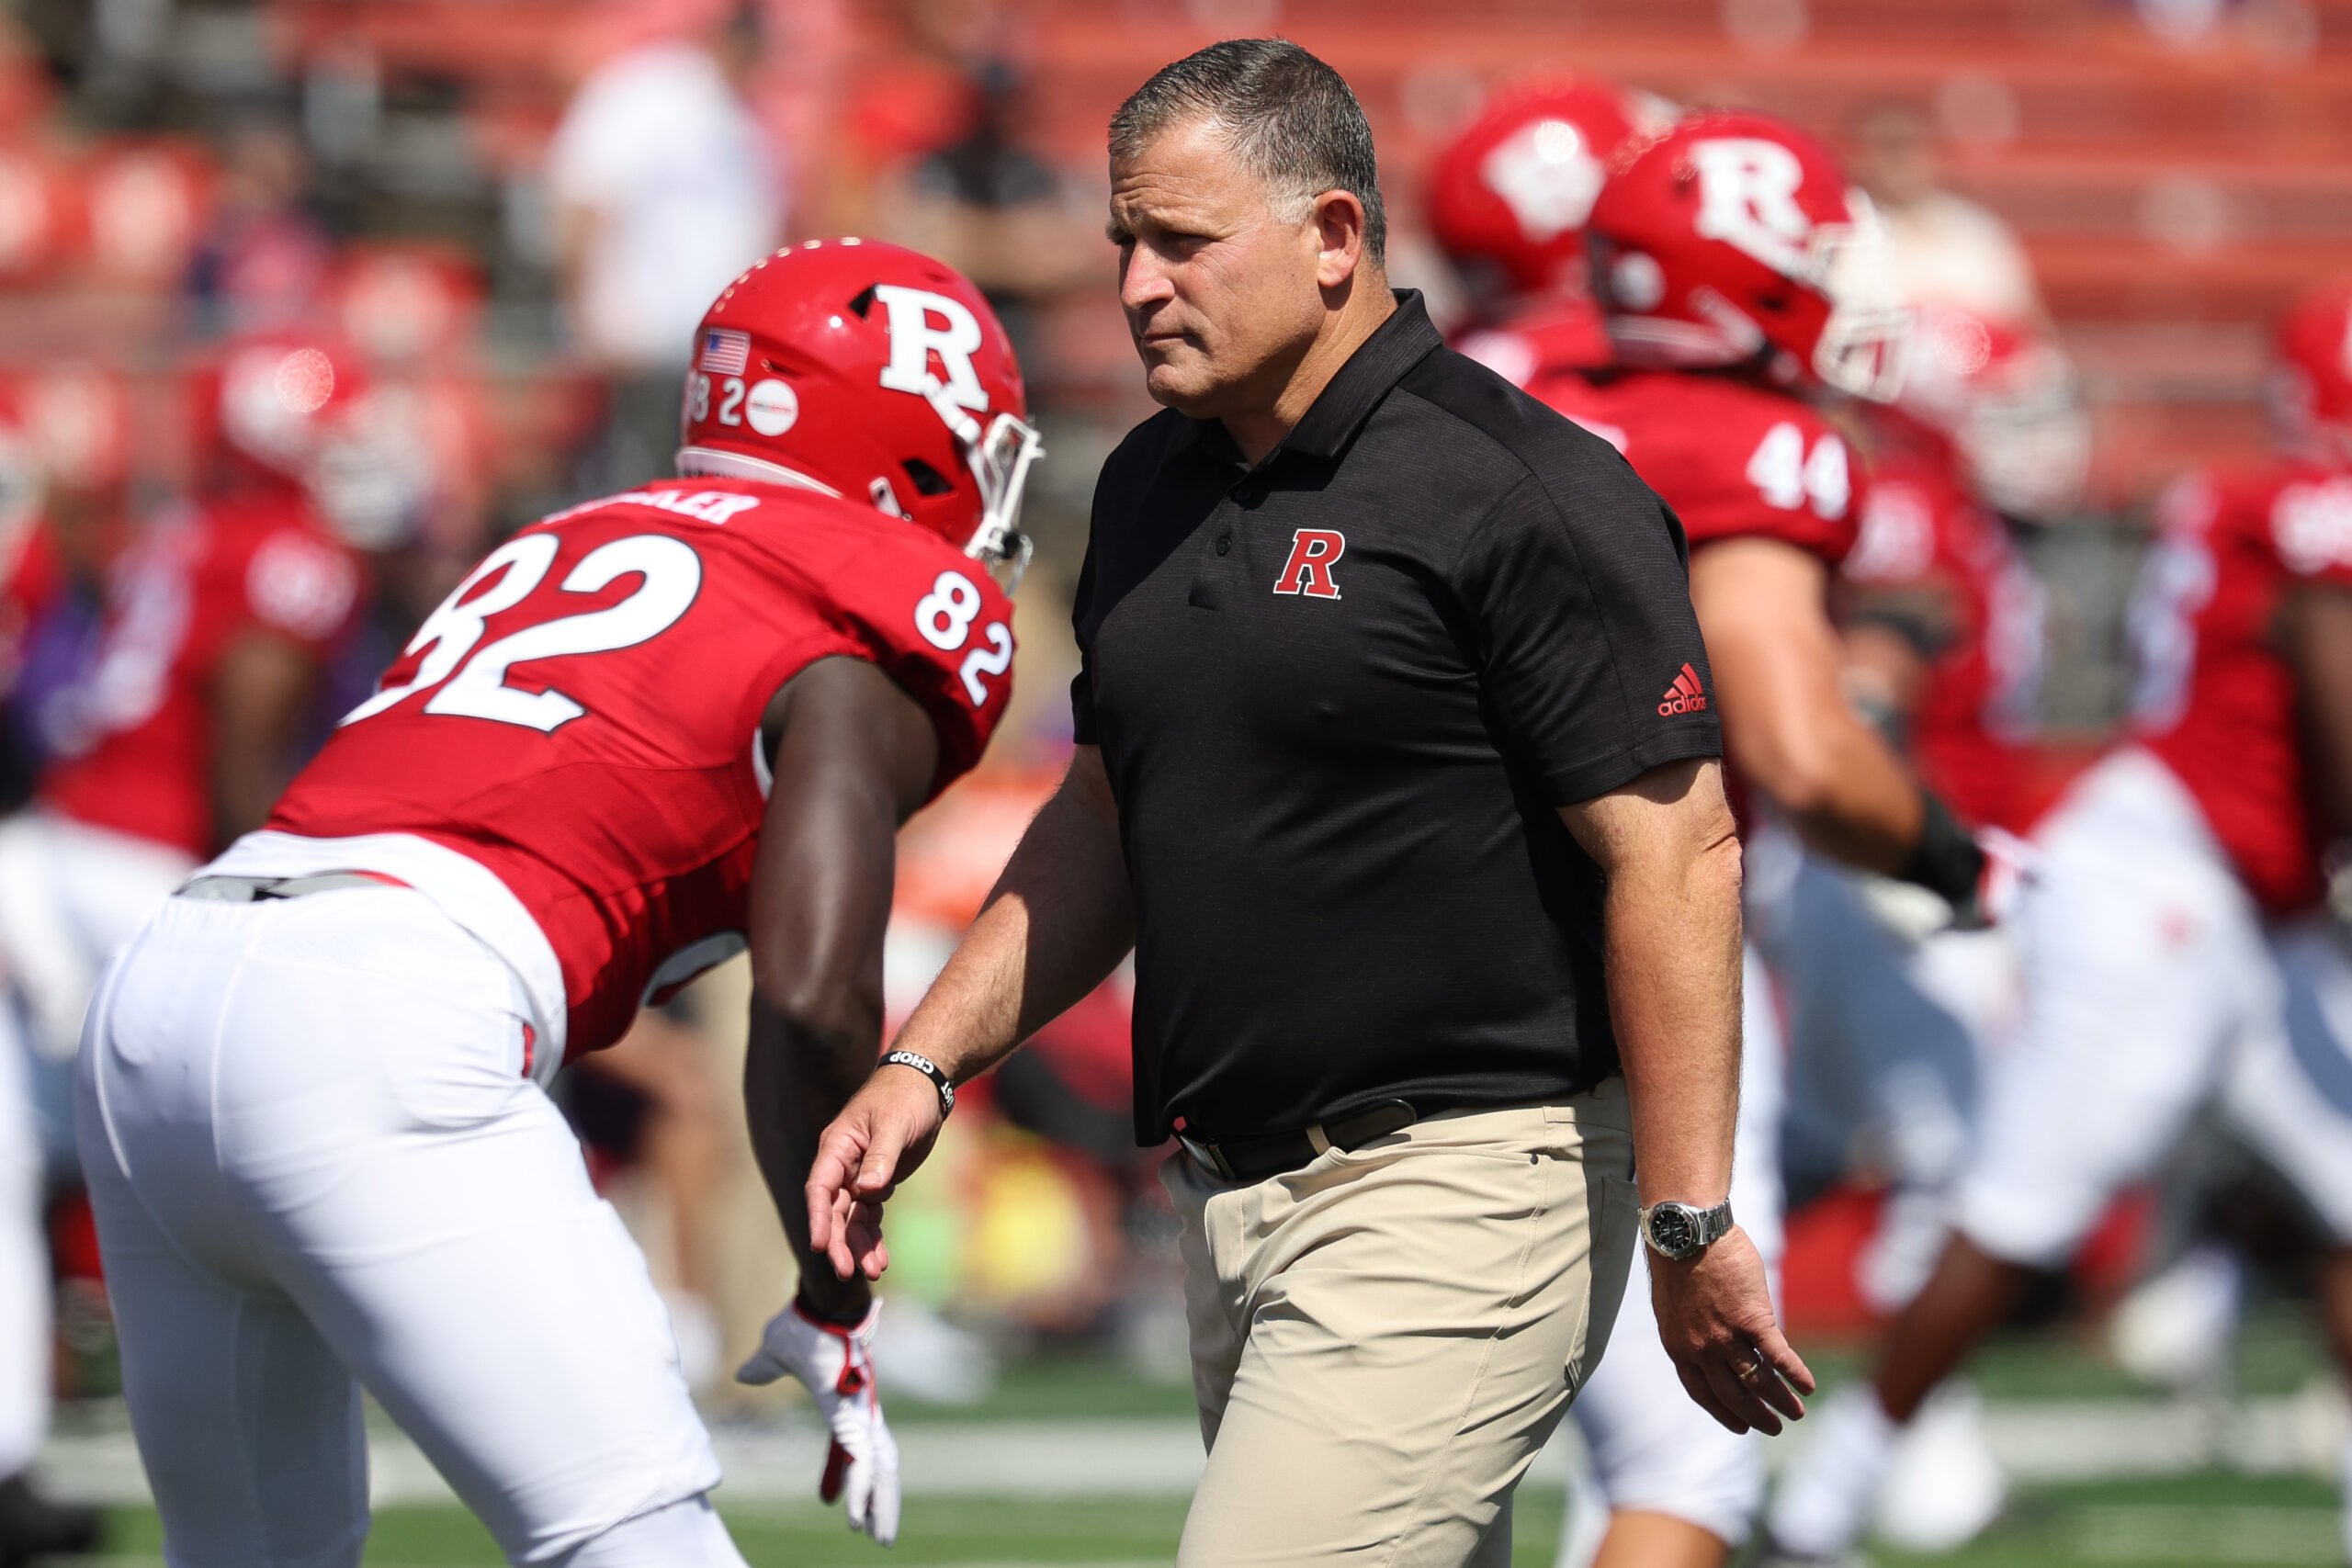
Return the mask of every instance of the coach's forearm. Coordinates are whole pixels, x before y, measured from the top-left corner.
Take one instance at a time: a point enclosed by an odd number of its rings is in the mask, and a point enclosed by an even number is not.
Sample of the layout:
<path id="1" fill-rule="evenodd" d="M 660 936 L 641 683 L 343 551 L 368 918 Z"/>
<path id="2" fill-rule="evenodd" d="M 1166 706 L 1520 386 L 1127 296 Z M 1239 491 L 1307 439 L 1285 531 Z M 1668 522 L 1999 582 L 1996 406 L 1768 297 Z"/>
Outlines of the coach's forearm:
<path id="1" fill-rule="evenodd" d="M 1729 1194 L 1740 1066 L 1741 920 L 1739 904 L 1741 853 L 1736 837 L 1728 835 L 1685 860 L 1623 869 L 1612 880 L 1605 908 L 1607 960 L 1612 1012 L 1631 1102 L 1638 1181 L 1644 1204 L 1668 1200 L 1711 1205 Z"/>
<path id="2" fill-rule="evenodd" d="M 1061 786 L 1031 824 L 978 918 L 895 1042 L 933 1060 L 960 1083 L 988 1069 L 1044 1024 L 1083 998 L 1107 976 L 1134 944 L 1134 904 L 1122 853 L 1115 805 L 1096 748 L 1081 747 Z"/>
<path id="3" fill-rule="evenodd" d="M 1739 1077 L 1741 944 L 1741 851 L 1716 762 L 1692 761 L 1659 768 L 1611 795 L 1562 810 L 1563 818 L 1608 878 L 1604 914 L 1605 961 L 1612 1019 L 1629 1092 L 1642 1201 L 1713 1204 L 1728 1195 Z"/>

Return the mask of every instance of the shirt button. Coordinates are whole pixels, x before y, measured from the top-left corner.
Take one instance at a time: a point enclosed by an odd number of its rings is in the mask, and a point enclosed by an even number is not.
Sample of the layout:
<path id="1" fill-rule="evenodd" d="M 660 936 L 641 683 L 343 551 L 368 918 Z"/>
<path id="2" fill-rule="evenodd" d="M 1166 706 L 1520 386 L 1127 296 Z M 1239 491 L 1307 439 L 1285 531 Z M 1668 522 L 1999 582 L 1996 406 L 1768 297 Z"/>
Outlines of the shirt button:
<path id="1" fill-rule="evenodd" d="M 1215 553 L 1221 557 L 1228 555 L 1231 546 L 1230 536 L 1220 536 L 1215 541 Z"/>

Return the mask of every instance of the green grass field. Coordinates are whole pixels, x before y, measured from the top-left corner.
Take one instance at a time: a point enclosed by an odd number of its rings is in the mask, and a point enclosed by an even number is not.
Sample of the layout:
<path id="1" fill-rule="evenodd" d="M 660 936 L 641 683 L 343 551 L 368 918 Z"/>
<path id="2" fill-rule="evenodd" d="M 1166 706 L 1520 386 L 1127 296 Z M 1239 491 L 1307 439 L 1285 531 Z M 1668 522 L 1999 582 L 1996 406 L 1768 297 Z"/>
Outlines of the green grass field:
<path id="1" fill-rule="evenodd" d="M 1882 1568 L 2158 1568 L 2179 1564 L 2322 1565 L 2345 1563 L 2334 1490 L 2321 1480 L 2211 1472 L 2152 1480 L 2018 1489 L 2006 1515 L 1984 1538 L 1961 1552 L 1938 1558 L 1880 1553 Z M 1148 1564 L 1170 1561 L 1185 1513 L 1182 1498 L 1101 1496 L 1068 1501 L 918 1498 L 909 1503 L 898 1548 L 886 1555 L 845 1529 L 839 1512 L 814 1504 L 729 1508 L 729 1524 L 753 1568 L 946 1568 L 952 1565 Z M 894 1424 L 910 1427 L 931 1421 L 1046 1420 L 1059 1416 L 1189 1417 L 1189 1390 L 1138 1380 L 1112 1356 L 1065 1351 L 1019 1359 L 980 1407 L 945 1412 L 902 1401 L 892 1407 Z M 2076 1335 L 2051 1331 L 2004 1337 L 1977 1359 L 1973 1371 L 1987 1398 L 2074 1398 L 2131 1403 L 2153 1401 Z M 379 1510 L 367 1562 L 373 1568 L 495 1568 L 501 1561 L 486 1531 L 457 1507 L 401 1506 Z M 2285 1393 L 2299 1388 L 2323 1366 L 2315 1337 L 2302 1313 L 2275 1309 L 2256 1312 L 2241 1334 L 2236 1383 L 2243 1393 Z M 1515 1562 L 1525 1568 L 1550 1568 L 1561 1525 L 1562 1497 L 1553 1487 L 1531 1485 L 1518 1500 Z M 160 1531 L 153 1512 L 127 1508 L 115 1514 L 109 1551 L 120 1568 L 160 1568 Z M 1858 1358 L 1811 1346 L 1807 1357 L 1828 1382 L 1854 1375 Z"/>
<path id="2" fill-rule="evenodd" d="M 1933 1558 L 1883 1554 L 1883 1568 L 2177 1568 L 2184 1564 L 2333 1564 L 2344 1562 L 2332 1490 L 2317 1482 L 2211 1475 L 2024 1493 L 1992 1532 L 1961 1553 Z M 949 1565 L 1147 1564 L 1170 1561 L 1182 1520 L 1182 1500 L 1154 1497 L 1054 1503 L 928 1500 L 910 1504 L 898 1547 L 886 1555 L 843 1529 L 838 1512 L 819 1508 L 729 1512 L 729 1523 L 752 1568 L 945 1568 Z M 496 1568 L 502 1560 L 478 1523 L 456 1509 L 399 1508 L 380 1511 L 367 1562 L 372 1568 Z M 1561 1518 L 1557 1494 L 1534 1493 L 1520 1500 L 1515 1562 L 1519 1568 L 1549 1568 Z M 128 1510 L 115 1516 L 111 1552 L 127 1562 L 159 1562 L 160 1535 L 153 1514 Z"/>

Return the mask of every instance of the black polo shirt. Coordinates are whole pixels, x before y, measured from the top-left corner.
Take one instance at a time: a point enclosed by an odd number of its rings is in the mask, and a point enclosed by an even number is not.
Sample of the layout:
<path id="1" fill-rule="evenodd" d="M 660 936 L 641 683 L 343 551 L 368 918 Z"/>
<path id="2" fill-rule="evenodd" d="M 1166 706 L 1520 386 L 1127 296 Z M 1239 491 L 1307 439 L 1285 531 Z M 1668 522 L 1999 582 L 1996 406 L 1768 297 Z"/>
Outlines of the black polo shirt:
<path id="1" fill-rule="evenodd" d="M 1602 969 L 1600 877 L 1555 813 L 1675 760 L 1720 755 L 1719 732 L 1678 521 L 1611 446 L 1445 346 L 1408 291 L 1274 452 L 1251 470 L 1220 424 L 1164 412 L 1134 430 L 1102 468 L 1074 615 L 1083 664 L 1073 688 L 1076 739 L 1100 746 L 1116 801 L 1138 920 L 1134 1029 L 1137 1138 L 1154 1145 L 1177 1126 L 1214 1140 L 1291 1130 L 1396 1097 L 1421 1111 L 1548 1100 L 1585 1090 L 1617 1068 Z"/>

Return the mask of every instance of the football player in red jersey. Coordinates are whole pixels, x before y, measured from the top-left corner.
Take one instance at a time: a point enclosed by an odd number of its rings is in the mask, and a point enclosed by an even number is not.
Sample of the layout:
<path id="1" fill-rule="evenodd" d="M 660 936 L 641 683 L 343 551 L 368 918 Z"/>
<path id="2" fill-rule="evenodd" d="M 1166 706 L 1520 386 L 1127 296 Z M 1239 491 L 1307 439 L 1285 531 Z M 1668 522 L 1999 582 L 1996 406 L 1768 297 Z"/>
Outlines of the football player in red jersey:
<path id="1" fill-rule="evenodd" d="M 1894 395 L 1907 317 L 1872 284 L 1873 219 L 1829 154 L 1810 138 L 1758 115 L 1702 113 L 1622 150 L 1589 213 L 1595 288 L 1612 346 L 1611 364 L 1597 368 L 1531 334 L 1518 358 L 1528 390 L 1613 444 L 1679 514 L 1691 544 L 1691 590 L 1722 691 L 1660 700 L 1721 700 L 1733 771 L 1788 818 L 1807 842 L 1839 860 L 1921 883 L 1958 905 L 1972 903 L 1984 857 L 1949 809 L 1924 792 L 1886 741 L 1854 716 L 1842 693 L 1840 646 L 1826 609 L 1830 575 L 1854 542 L 1860 484 L 1844 436 L 1798 393 L 1817 388 L 1878 399 Z M 1562 1561 L 1713 1568 L 1747 1538 L 1763 1495 L 1760 1443 L 1714 1428 L 1689 1401 L 1673 1399 L 1669 1362 L 1650 1335 L 1621 1333 L 1572 1411 L 1589 1442 L 1610 1518 L 1604 1539 L 1573 1531 Z M 1778 1258 L 1781 1205 L 1776 1157 L 1783 1063 L 1767 982 L 1751 949 L 1735 1209 L 1768 1259 Z M 1483 357 L 1510 374 L 1511 355 L 1492 349 Z"/>
<path id="2" fill-rule="evenodd" d="M 2032 739 L 2038 716 L 2047 594 L 2012 539 L 2007 516 L 2055 521 L 2071 514 L 2087 463 L 2088 439 L 2065 357 L 2039 329 L 1929 310 L 1919 320 L 1899 403 L 1857 407 L 1873 460 L 1858 542 L 1840 570 L 1849 695 L 1904 745 L 1929 787 L 1976 825 L 2023 834 L 2045 796 Z M 1895 1314 L 1922 1285 L 1944 1240 L 1946 1207 L 1975 1124 L 1983 1061 L 2014 1024 L 2020 1004 L 2014 935 L 2005 928 L 1951 929 L 1937 901 L 1814 857 L 1758 875 L 1754 926 L 1781 988 L 1792 1064 L 1781 1160 L 1796 1203 L 1848 1175 L 1853 1150 L 1866 1147 L 1886 1187 L 1876 1230 L 1856 1260 L 1853 1284 L 1875 1313 Z M 1954 1385 L 1906 1436 L 1876 1507 L 1883 1533 L 1910 1550 L 1952 1550 L 1996 1515 L 2006 1487 L 1983 1437 L 1973 1391 Z"/>
<path id="3" fill-rule="evenodd" d="M 1958 1184 L 1952 1231 L 1929 1282 L 1895 1323 L 1871 1382 L 1830 1404 L 1824 1430 L 1792 1472 L 1772 1510 L 1772 1533 L 1788 1561 L 1840 1562 L 1860 1532 L 1895 1433 L 2007 1312 L 2030 1270 L 2064 1265 L 2118 1189 L 2152 1173 L 2209 1104 L 2300 1190 L 2336 1244 L 2319 1272 L 2326 1326 L 2339 1359 L 2352 1365 L 2352 954 L 2324 919 L 2315 795 L 2330 826 L 2352 819 L 2352 286 L 2314 294 L 2287 316 L 2278 355 L 2286 380 L 2298 387 L 2283 461 L 2263 473 L 2192 475 L 2166 493 L 2128 619 L 2136 666 L 2132 739 L 2083 774 L 2038 833 L 2039 872 L 2019 910 L 2027 1010 L 2020 1035 L 1991 1072 L 1979 1141 Z"/>
<path id="4" fill-rule="evenodd" d="M 46 1439 L 54 1377 L 51 1265 L 43 1224 L 49 1162 L 36 1102 L 35 1074 L 54 1068 L 34 1051 L 17 1009 L 0 997 L 0 1563 L 95 1549 L 101 1521 L 94 1509 L 58 1506 L 35 1490 L 29 1470 Z M 13 389 L 0 389 L 0 708 L 8 722 L 0 748 L 5 760 L 5 787 L 12 796 L 22 792 L 32 762 L 11 708 L 47 625 L 63 600 L 63 575 L 53 536 L 43 521 L 43 474 Z"/>
<path id="5" fill-rule="evenodd" d="M 127 1396 L 175 1563 L 357 1562 L 367 1523 L 362 1385 L 406 1428 L 515 1561 L 603 1565 L 741 1564 L 705 1495 L 720 1477 L 643 1259 L 589 1184 L 577 1144 L 543 1089 L 562 1063 L 616 1041 L 641 1007 L 749 943 L 755 991 L 746 1093 L 758 1157 L 797 1243 L 808 1245 L 801 1188 L 821 1125 L 875 1068 L 896 827 L 977 761 L 1008 702 L 1012 613 L 989 570 L 1022 555 L 1016 507 L 1036 444 L 1009 342 L 977 289 L 950 269 L 898 247 L 843 239 L 777 252 L 731 284 L 705 317 L 687 378 L 680 479 L 558 513 L 494 549 L 435 613 L 271 814 L 169 900 L 108 974 L 85 1047 L 81 1132 L 121 1339 Z M 868 1288 L 812 1267 L 741 1377 L 807 1382 L 835 1438 L 820 1489 L 880 1542 L 896 1535 L 899 1464 L 873 1381 Z"/>
<path id="6" fill-rule="evenodd" d="M 51 1055 L 71 1055 L 98 970 L 199 860 L 260 823 L 289 775 L 322 665 L 347 626 L 361 593 L 362 570 L 340 528 L 398 505 L 375 489 L 354 493 L 348 477 L 372 472 L 366 381 L 346 350 L 300 337 L 268 337 L 233 344 L 218 369 L 198 378 L 198 403 L 210 469 L 199 499 L 134 525 L 112 559 L 97 558 L 91 539 L 72 541 L 80 566 L 103 574 L 104 613 L 95 649 L 76 680 L 40 695 L 31 721 L 48 755 L 30 811 L 0 829 L 0 949 Z M 130 463 L 125 450 L 74 483 L 85 536 L 121 512 Z"/>

